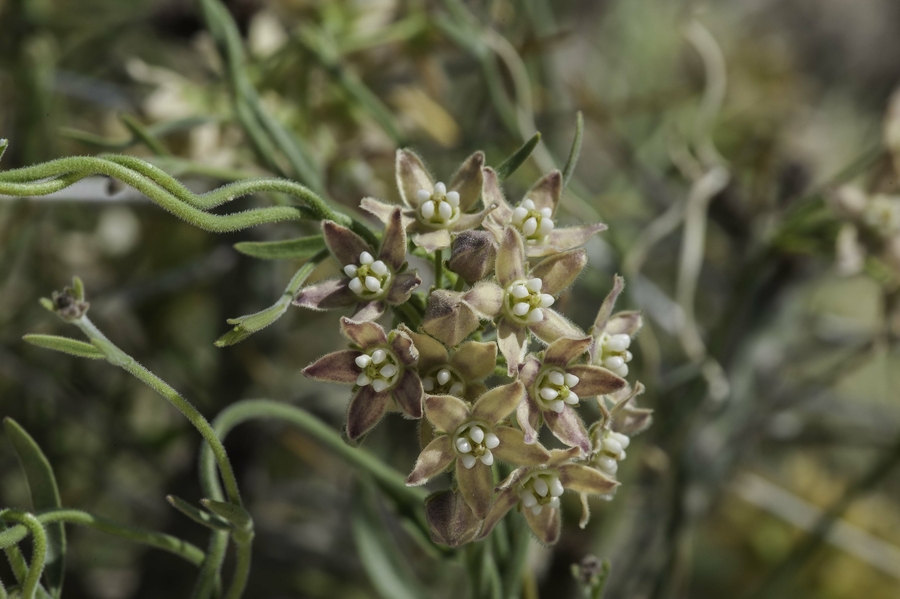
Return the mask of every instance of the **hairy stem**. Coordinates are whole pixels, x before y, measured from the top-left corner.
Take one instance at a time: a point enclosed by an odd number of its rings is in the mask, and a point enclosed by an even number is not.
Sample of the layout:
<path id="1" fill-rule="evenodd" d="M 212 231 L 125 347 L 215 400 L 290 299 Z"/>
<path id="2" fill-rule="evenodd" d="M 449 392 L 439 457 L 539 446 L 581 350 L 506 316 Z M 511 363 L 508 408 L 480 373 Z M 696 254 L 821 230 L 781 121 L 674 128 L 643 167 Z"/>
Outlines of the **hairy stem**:
<path id="1" fill-rule="evenodd" d="M 33 547 L 31 561 L 26 575 L 21 585 L 20 593 L 23 599 L 34 599 L 45 564 L 47 549 L 47 540 L 43 525 L 34 515 L 20 510 L 2 510 L 0 514 L 0 519 L 9 522 L 14 522 L 22 525 L 31 534 Z"/>

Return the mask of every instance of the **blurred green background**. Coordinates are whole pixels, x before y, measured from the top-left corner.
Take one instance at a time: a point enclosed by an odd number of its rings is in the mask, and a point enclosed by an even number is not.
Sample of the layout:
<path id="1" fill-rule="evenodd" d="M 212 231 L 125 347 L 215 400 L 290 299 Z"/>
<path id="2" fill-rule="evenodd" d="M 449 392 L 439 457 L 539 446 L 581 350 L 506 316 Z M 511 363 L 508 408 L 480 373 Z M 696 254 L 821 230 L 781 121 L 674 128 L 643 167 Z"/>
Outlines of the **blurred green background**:
<path id="1" fill-rule="evenodd" d="M 620 307 L 642 308 L 646 320 L 631 373 L 649 388 L 641 403 L 656 410 L 654 426 L 635 440 L 618 475 L 623 484 L 613 502 L 595 505 L 589 529 L 579 531 L 577 498 L 566 505 L 563 540 L 552 549 L 533 547 L 533 570 L 541 597 L 577 596 L 570 566 L 589 553 L 612 560 L 608 597 L 698 597 L 891 598 L 900 596 L 900 473 L 891 469 L 898 456 L 900 363 L 883 290 L 870 276 L 840 278 L 833 272 L 833 225 L 772 243 L 777 226 L 842 170 L 879 147 L 885 106 L 900 77 L 900 4 L 892 0 L 615 0 L 373 1 L 237 0 L 226 2 L 244 37 L 249 78 L 267 112 L 304 141 L 328 196 L 351 210 L 366 194 L 397 201 L 392 165 L 396 147 L 413 146 L 442 177 L 477 148 L 496 166 L 536 130 L 544 135 L 535 155 L 505 185 L 515 199 L 544 171 L 564 165 L 579 109 L 586 118 L 584 145 L 575 178 L 563 200 L 563 222 L 604 220 L 611 228 L 588 246 L 592 265 L 563 304 L 569 316 L 586 328 L 618 271 L 630 283 Z M 87 283 L 92 318 L 115 342 L 193 401 L 208 417 L 241 398 L 270 398 L 302 405 L 339 429 L 346 409 L 347 389 L 309 382 L 299 369 L 340 344 L 335 314 L 291 311 L 276 324 L 233 347 L 218 349 L 212 343 L 230 328 L 224 320 L 271 306 L 299 265 L 252 260 L 231 248 L 236 241 L 280 239 L 314 231 L 312 225 L 284 224 L 224 235 L 207 234 L 180 222 L 129 189 L 110 196 L 107 182 L 93 179 L 47 199 L 0 198 L 0 414 L 13 417 L 37 438 L 57 472 L 64 504 L 205 543 L 205 532 L 166 505 L 165 494 L 199 497 L 195 460 L 200 438 L 171 407 L 121 370 L 24 345 L 23 333 L 74 334 L 36 302 L 77 274 Z M 198 192 L 249 175 L 294 174 L 290 161 L 260 161 L 235 114 L 226 66 L 195 3 L 170 0 L 0 0 L 0 136 L 11 140 L 2 168 L 18 167 L 65 155 L 122 151 L 153 160 Z M 377 594 L 358 559 L 347 517 L 353 474 L 313 442 L 278 425 L 252 424 L 239 427 L 226 441 L 258 531 L 248 597 L 369 597 Z M 71 527 L 65 596 L 110 599 L 187 596 L 195 570 L 172 556 Z M 415 423 L 390 417 L 367 441 L 367 446 L 401 471 L 409 470 L 418 452 Z M 680 220 L 697 179 L 712 163 L 726 170 L 729 184 L 711 198 L 704 229 L 684 229 Z M 684 248 L 699 240 L 702 262 L 693 302 L 702 349 L 690 343 L 678 280 Z M 29 507 L 28 491 L 10 446 L 0 444 L 0 505 Z M 459 594 L 458 575 L 411 549 L 410 564 L 436 597 Z M 843 501 L 846 508 L 826 539 L 806 536 L 820 513 Z M 403 548 L 411 543 L 398 526 L 391 537 Z"/>

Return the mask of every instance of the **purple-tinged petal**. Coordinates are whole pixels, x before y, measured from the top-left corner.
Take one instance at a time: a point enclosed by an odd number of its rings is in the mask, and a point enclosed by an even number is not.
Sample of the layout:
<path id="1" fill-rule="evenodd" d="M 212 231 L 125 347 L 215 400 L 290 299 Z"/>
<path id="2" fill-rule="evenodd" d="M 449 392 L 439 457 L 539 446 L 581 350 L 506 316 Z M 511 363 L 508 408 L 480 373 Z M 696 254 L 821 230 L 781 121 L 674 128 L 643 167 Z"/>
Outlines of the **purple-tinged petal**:
<path id="1" fill-rule="evenodd" d="M 562 176 L 559 170 L 553 170 L 536 182 L 524 197 L 532 200 L 537 210 L 547 207 L 555 214 L 560 201 L 562 190 Z"/>
<path id="2" fill-rule="evenodd" d="M 470 419 L 470 411 L 465 402 L 453 396 L 445 395 L 426 395 L 424 403 L 425 407 L 425 416 L 438 432 L 454 433 L 459 427 Z"/>
<path id="3" fill-rule="evenodd" d="M 415 271 L 401 273 L 395 276 L 385 300 L 389 305 L 399 305 L 408 301 L 413 291 L 421 285 L 421 280 Z"/>
<path id="4" fill-rule="evenodd" d="M 451 357 L 449 363 L 460 372 L 464 380 L 469 381 L 482 379 L 492 374 L 497 360 L 497 345 L 491 341 L 487 343 L 472 341 L 461 344 Z"/>
<path id="5" fill-rule="evenodd" d="M 361 303 L 357 305 L 356 311 L 351 317 L 351 319 L 358 322 L 367 321 L 374 321 L 381 317 L 385 310 L 385 304 L 381 301 L 370 301 L 372 302 Z"/>
<path id="6" fill-rule="evenodd" d="M 451 438 L 447 435 L 440 435 L 430 442 L 419 455 L 413 470 L 406 480 L 406 486 L 418 486 L 426 483 L 446 470 L 456 457 L 451 446 Z"/>
<path id="7" fill-rule="evenodd" d="M 508 369 L 508 375 L 513 378 L 518 371 L 520 365 L 524 359 L 525 349 L 527 338 L 527 332 L 524 327 L 503 318 L 498 325 L 497 334 L 497 342 L 500 352 L 507 361 Z"/>
<path id="8" fill-rule="evenodd" d="M 627 406 L 614 418 L 613 430 L 631 436 L 635 435 L 647 429 L 652 422 L 653 410 L 644 408 L 636 408 Z"/>
<path id="9" fill-rule="evenodd" d="M 428 497 L 425 502 L 425 514 L 433 542 L 451 547 L 457 547 L 473 540 L 478 532 L 482 520 L 476 517 L 460 493 L 447 490 L 438 492 Z"/>
<path id="10" fill-rule="evenodd" d="M 470 305 L 461 300 L 461 293 L 444 290 L 434 290 L 430 295 L 421 327 L 424 331 L 450 347 L 456 346 L 479 327 L 479 318 Z"/>
<path id="11" fill-rule="evenodd" d="M 387 391 L 378 393 L 370 386 L 365 386 L 360 388 L 351 400 L 347 420 L 347 435 L 352 440 L 357 439 L 377 425 L 391 406 L 391 393 Z"/>
<path id="12" fill-rule="evenodd" d="M 485 207 L 496 206 L 495 210 L 487 217 L 501 227 L 505 225 L 510 221 L 513 211 L 509 204 L 506 200 L 501 188 L 498 176 L 492 168 L 486 166 L 483 171 L 482 201 Z"/>
<path id="13" fill-rule="evenodd" d="M 486 216 L 496 208 L 492 206 L 475 213 L 466 213 L 460 214 L 458 220 L 449 227 L 449 230 L 456 232 L 460 232 L 475 229 L 481 226 Z"/>
<path id="14" fill-rule="evenodd" d="M 422 403 L 424 394 L 421 382 L 417 373 L 410 369 L 406 369 L 393 391 L 394 400 L 404 415 L 412 419 L 421 419 L 423 415 Z"/>
<path id="15" fill-rule="evenodd" d="M 389 222 L 393 211 L 398 205 L 387 203 L 371 197 L 364 197 L 360 203 L 360 208 L 373 215 L 386 226 Z"/>
<path id="16" fill-rule="evenodd" d="M 520 500 L 515 486 L 509 486 L 504 488 L 500 488 L 494 495 L 493 502 L 478 534 L 477 541 L 486 538 L 497 524 Z"/>
<path id="17" fill-rule="evenodd" d="M 494 283 L 485 281 L 474 284 L 473 288 L 465 292 L 462 297 L 475 311 L 482 319 L 489 319 L 499 314 L 503 304 L 504 291 Z"/>
<path id="18" fill-rule="evenodd" d="M 535 466 L 544 464 L 551 458 L 549 453 L 540 443 L 525 443 L 523 431 L 507 426 L 498 426 L 493 430 L 501 442 L 495 449 L 491 450 L 494 456 L 501 461 L 521 466 Z"/>
<path id="19" fill-rule="evenodd" d="M 543 363 L 547 365 L 551 365 L 563 368 L 571 362 L 586 353 L 593 342 L 593 338 L 588 337 L 578 339 L 572 338 L 562 338 L 551 343 L 545 351 L 543 359 Z"/>
<path id="20" fill-rule="evenodd" d="M 579 378 L 579 382 L 571 389 L 580 397 L 590 397 L 612 393 L 625 387 L 627 381 L 608 370 L 602 367 L 590 365 L 576 365 L 567 369 L 569 373 L 573 374 Z"/>
<path id="21" fill-rule="evenodd" d="M 391 348 L 401 363 L 407 366 L 413 366 L 419 358 L 419 352 L 418 348 L 414 346 L 414 343 L 411 337 L 407 335 L 403 330 L 398 331 L 393 331 L 389 334 L 388 338 Z"/>
<path id="22" fill-rule="evenodd" d="M 560 509 L 545 506 L 538 514 L 534 514 L 531 509 L 524 509 L 522 512 L 528 524 L 538 541 L 548 546 L 555 544 L 560 537 L 561 523 Z"/>
<path id="23" fill-rule="evenodd" d="M 340 323 L 341 333 L 353 343 L 364 349 L 386 344 L 388 338 L 383 328 L 379 325 L 373 322 L 367 321 L 361 322 L 352 320 L 346 317 L 342 317 Z"/>
<path id="24" fill-rule="evenodd" d="M 427 335 L 415 332 L 410 329 L 405 325 L 401 324 L 399 330 L 408 336 L 412 341 L 414 346 L 419 353 L 418 366 L 419 371 L 425 373 L 438 366 L 449 363 L 450 358 L 449 354 L 444 345 L 435 339 Z"/>
<path id="25" fill-rule="evenodd" d="M 359 264 L 359 257 L 362 252 L 374 253 L 371 247 L 358 235 L 346 227 L 337 224 L 332 221 L 323 221 L 322 228 L 324 239 L 329 251 L 342 266 Z"/>
<path id="26" fill-rule="evenodd" d="M 354 359 L 362 354 L 355 350 L 343 350 L 327 354 L 303 369 L 304 375 L 315 380 L 349 384 L 354 384 L 360 373 L 360 369 L 355 363 Z"/>
<path id="27" fill-rule="evenodd" d="M 501 287 L 505 289 L 515 281 L 525 279 L 524 245 L 521 236 L 515 228 L 509 226 L 505 228 L 497 255 L 495 268 L 497 280 Z"/>
<path id="28" fill-rule="evenodd" d="M 533 354 L 528 354 L 525 359 L 519 371 L 518 378 L 528 390 L 537 380 L 537 376 L 543 365 L 541 361 Z"/>
<path id="29" fill-rule="evenodd" d="M 412 235 L 412 240 L 415 245 L 429 253 L 432 253 L 440 249 L 450 247 L 451 243 L 451 237 L 450 232 L 446 229 L 433 229 L 426 232 L 416 233 Z"/>
<path id="30" fill-rule="evenodd" d="M 550 451 L 550 458 L 545 466 L 548 467 L 554 467 L 568 462 L 581 457 L 583 453 L 579 447 L 570 447 L 565 449 L 554 449 Z"/>
<path id="31" fill-rule="evenodd" d="M 329 279 L 300 289 L 292 303 L 297 306 L 315 310 L 331 310 L 350 307 L 357 303 L 359 298 L 348 288 L 348 279 L 343 278 L 339 279 Z"/>
<path id="32" fill-rule="evenodd" d="M 478 462 L 471 468 L 466 468 L 460 460 L 456 461 L 456 479 L 460 493 L 476 517 L 482 521 L 487 515 L 493 498 L 493 480 L 491 467 Z"/>
<path id="33" fill-rule="evenodd" d="M 642 327 L 643 323 L 642 314 L 638 311 L 621 311 L 612 315 L 608 321 L 606 327 L 606 332 L 611 335 L 618 334 L 626 334 L 633 337 L 637 334 Z"/>
<path id="34" fill-rule="evenodd" d="M 397 150 L 396 159 L 396 175 L 398 188 L 402 201 L 410 207 L 418 206 L 416 195 L 419 190 L 424 190 L 431 194 L 434 188 L 434 180 L 421 159 L 412 151 L 405 149 Z"/>
<path id="35" fill-rule="evenodd" d="M 570 286 L 578 277 L 587 264 L 587 254 L 585 250 L 579 249 L 553 255 L 542 261 L 530 271 L 529 277 L 538 277 L 544 282 L 541 292 L 555 296 Z"/>
<path id="36" fill-rule="evenodd" d="M 592 334 L 598 335 L 606 330 L 607 323 L 613 312 L 616 301 L 624 289 L 625 285 L 625 281 L 623 277 L 615 275 L 612 289 L 610 291 L 604 299 L 599 309 L 594 322 Z"/>
<path id="37" fill-rule="evenodd" d="M 563 464 L 557 468 L 560 481 L 565 489 L 572 490 L 576 492 L 597 495 L 606 495 L 615 490 L 619 483 L 593 468 L 580 464 Z"/>
<path id="38" fill-rule="evenodd" d="M 585 453 L 591 452 L 591 444 L 587 431 L 583 422 L 579 415 L 570 406 L 565 405 L 562 412 L 558 413 L 551 410 L 543 411 L 544 420 L 554 436 L 566 445 L 573 447 L 577 447 Z"/>
<path id="39" fill-rule="evenodd" d="M 521 382 L 515 381 L 506 385 L 495 387 L 480 397 L 473 406 L 472 412 L 473 417 L 492 425 L 496 424 L 511 414 L 524 397 L 525 389 Z"/>
<path id="40" fill-rule="evenodd" d="M 572 323 L 553 309 L 543 309 L 544 318 L 541 322 L 530 324 L 529 327 L 532 333 L 539 339 L 545 343 L 549 344 L 564 337 L 583 338 L 585 333 Z"/>
<path id="41" fill-rule="evenodd" d="M 392 212 L 383 234 L 381 247 L 379 251 L 378 258 L 386 263 L 395 273 L 400 270 L 406 260 L 407 242 L 405 229 L 402 220 L 400 207 L 396 207 Z"/>
<path id="42" fill-rule="evenodd" d="M 556 228 L 548 234 L 545 244 L 557 251 L 565 251 L 580 247 L 586 244 L 590 239 L 594 235 L 607 229 L 607 225 L 600 223 L 594 223 L 589 225 Z"/>
<path id="43" fill-rule="evenodd" d="M 483 152 L 477 151 L 465 160 L 450 180 L 448 189 L 459 192 L 459 209 L 463 212 L 467 212 L 478 200 L 482 192 L 483 180 L 482 170 L 485 160 Z"/>
<path id="44" fill-rule="evenodd" d="M 450 270 L 458 274 L 470 285 L 487 277 L 494 270 L 498 245 L 492 234 L 486 231 L 473 231 L 469 230 L 460 232 L 453 240 L 451 247 L 451 255 L 447 265 Z"/>
<path id="45" fill-rule="evenodd" d="M 528 392 L 524 401 L 519 404 L 516 409 L 516 419 L 523 432 L 523 438 L 525 443 L 530 445 L 536 443 L 538 438 L 538 431 L 541 425 L 542 413 Z"/>

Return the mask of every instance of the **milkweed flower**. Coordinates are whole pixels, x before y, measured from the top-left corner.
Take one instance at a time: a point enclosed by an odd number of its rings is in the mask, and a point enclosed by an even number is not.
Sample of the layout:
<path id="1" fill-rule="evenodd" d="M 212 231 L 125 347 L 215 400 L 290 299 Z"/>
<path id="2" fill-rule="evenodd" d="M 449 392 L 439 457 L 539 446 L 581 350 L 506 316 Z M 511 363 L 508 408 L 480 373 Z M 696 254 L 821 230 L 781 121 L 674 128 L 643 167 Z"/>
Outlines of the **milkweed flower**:
<path id="1" fill-rule="evenodd" d="M 351 348 L 327 354 L 303 369 L 303 374 L 316 380 L 354 385 L 347 418 L 347 434 L 350 439 L 357 439 L 372 429 L 389 410 L 398 410 L 408 418 L 417 419 L 422 417 L 423 388 L 416 369 L 419 354 L 408 334 L 396 330 L 386 333 L 382 327 L 375 323 L 366 321 L 359 322 L 343 317 L 341 321 L 341 332 L 351 343 Z"/>
<path id="2" fill-rule="evenodd" d="M 485 216 L 493 207 L 489 205 L 483 210 L 474 212 L 482 190 L 482 169 L 484 162 L 484 154 L 478 151 L 465 160 L 447 184 L 435 180 L 420 158 L 410 150 L 402 149 L 396 152 L 396 179 L 403 206 L 401 214 L 403 227 L 409 234 L 414 244 L 430 252 L 449 247 L 451 243 L 451 234 L 477 228 L 481 225 Z M 360 206 L 387 224 L 394 206 L 373 198 L 364 198 Z"/>
<path id="3" fill-rule="evenodd" d="M 522 431 L 502 423 L 514 410 L 524 397 L 524 387 L 519 381 L 486 391 L 472 406 L 458 398 L 448 395 L 427 395 L 425 399 L 425 417 L 435 428 L 437 435 L 423 450 L 406 482 L 410 486 L 422 485 L 443 472 L 455 463 L 455 479 L 463 498 L 477 518 L 484 519 L 491 505 L 493 482 L 491 467 L 495 459 L 517 465 L 535 465 L 543 463 L 551 456 L 540 444 L 526 445 Z"/>
<path id="4" fill-rule="evenodd" d="M 634 357 L 629 349 L 632 341 L 643 325 L 643 317 L 639 311 L 621 311 L 613 314 L 614 306 L 625 285 L 624 279 L 616 274 L 613 287 L 602 303 L 591 329 L 594 342 L 590 349 L 591 362 L 602 366 L 622 377 L 626 377 L 629 372 L 628 364 Z"/>
<path id="5" fill-rule="evenodd" d="M 380 247 L 377 252 L 359 236 L 349 229 L 331 221 L 323 221 L 322 229 L 325 242 L 329 251 L 342 268 L 343 276 L 307 286 L 299 290 L 293 301 L 295 305 L 316 310 L 331 310 L 357 306 L 352 320 L 373 320 L 382 315 L 388 305 L 398 305 L 406 302 L 414 291 L 422 282 L 415 272 L 407 272 L 406 252 L 407 248 L 406 234 L 402 226 L 400 208 L 395 208 L 388 219 Z"/>
<path id="6" fill-rule="evenodd" d="M 425 393 L 433 395 L 452 395 L 472 402 L 488 390 L 482 381 L 493 373 L 497 358 L 497 345 L 491 342 L 466 341 L 450 351 L 439 341 L 427 335 L 410 330 L 405 325 L 401 325 L 400 330 L 410 337 L 419 353 L 417 367 Z"/>

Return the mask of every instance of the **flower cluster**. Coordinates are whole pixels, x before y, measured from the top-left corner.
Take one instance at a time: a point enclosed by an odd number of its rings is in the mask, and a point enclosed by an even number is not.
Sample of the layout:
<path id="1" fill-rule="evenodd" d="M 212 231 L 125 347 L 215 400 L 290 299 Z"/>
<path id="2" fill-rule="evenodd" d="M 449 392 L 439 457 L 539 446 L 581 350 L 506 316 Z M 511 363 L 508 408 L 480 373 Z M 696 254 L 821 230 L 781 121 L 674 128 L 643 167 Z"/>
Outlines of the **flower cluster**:
<path id="1" fill-rule="evenodd" d="M 564 184 L 558 170 L 543 176 L 515 207 L 507 203 L 497 173 L 485 164 L 480 151 L 468 158 L 446 184 L 436 180 L 414 153 L 403 149 L 397 152 L 396 172 L 401 206 L 365 197 L 361 205 L 386 225 L 377 250 L 348 229 L 329 221 L 322 223 L 323 237 L 343 276 L 301 288 L 293 303 L 317 310 L 352 308 L 353 316 L 341 318 L 341 330 L 350 348 L 327 354 L 303 370 L 311 378 L 353 385 L 345 434 L 358 441 L 390 411 L 424 421 L 419 433 L 423 448 L 407 480 L 408 485 L 422 485 L 450 470 L 453 487 L 428 498 L 425 511 L 435 541 L 454 546 L 485 537 L 512 508 L 521 511 L 538 540 L 551 545 L 559 538 L 563 495 L 568 491 L 580 494 L 584 508 L 582 526 L 588 522 L 588 496 L 610 497 L 619 484 L 615 477 L 631 436 L 649 426 L 650 412 L 634 404 L 642 386 L 628 384 L 631 342 L 642 325 L 638 312 L 612 312 L 625 282 L 618 276 L 587 332 L 558 312 L 560 296 L 574 283 L 588 263 L 582 246 L 606 225 L 562 227 L 555 220 Z M 407 235 L 412 240 L 412 255 L 432 259 L 447 276 L 437 276 L 437 285 L 423 294 L 420 276 L 408 270 Z M 589 426 L 584 421 L 584 403 L 596 403 L 602 418 Z M 395 327 L 390 332 L 373 322 L 394 307 Z M 547 449 L 541 442 L 543 425 L 564 449 Z M 446 262 L 442 252 L 451 249 Z"/>

